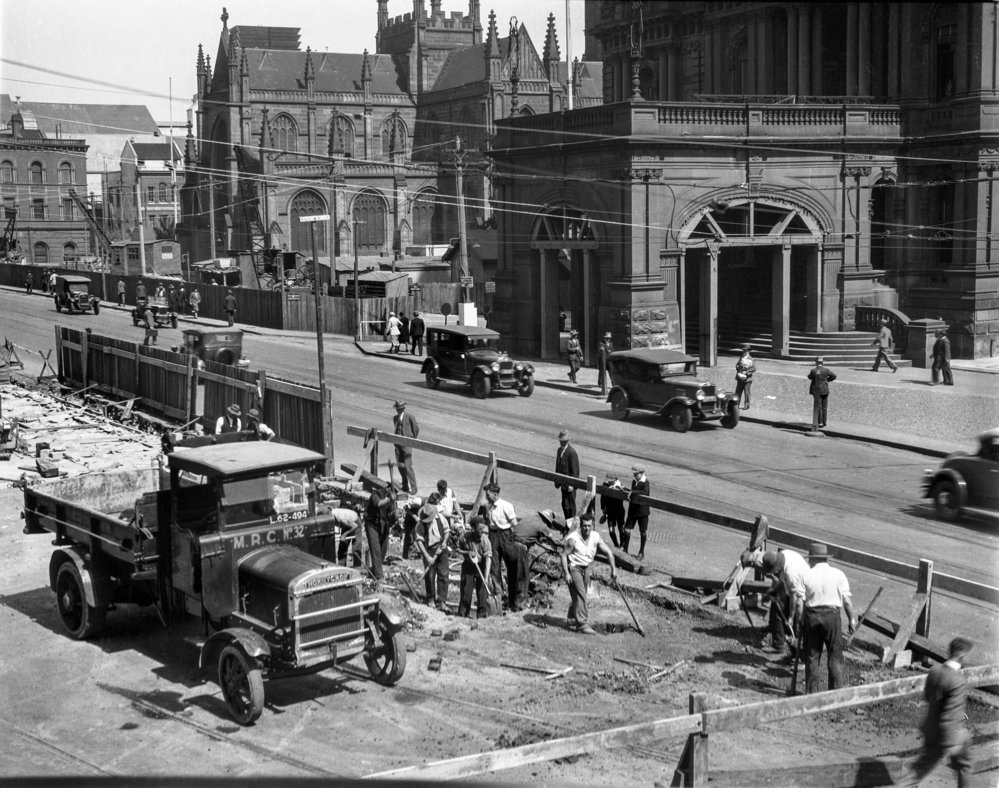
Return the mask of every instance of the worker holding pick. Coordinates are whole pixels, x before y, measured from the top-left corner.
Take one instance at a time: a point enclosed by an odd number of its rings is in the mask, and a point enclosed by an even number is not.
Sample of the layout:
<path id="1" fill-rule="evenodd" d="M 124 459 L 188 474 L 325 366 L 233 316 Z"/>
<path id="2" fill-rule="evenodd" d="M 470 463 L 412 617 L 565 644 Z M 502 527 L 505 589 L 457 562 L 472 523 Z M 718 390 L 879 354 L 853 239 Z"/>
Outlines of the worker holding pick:
<path id="1" fill-rule="evenodd" d="M 597 633 L 588 623 L 587 590 L 590 577 L 590 569 L 599 549 L 607 555 L 612 581 L 616 580 L 616 567 L 613 553 L 597 532 L 593 530 L 593 514 L 587 510 L 580 517 L 579 528 L 570 532 L 565 538 L 561 561 L 571 599 L 567 621 L 569 628 L 581 633 L 592 635 Z"/>

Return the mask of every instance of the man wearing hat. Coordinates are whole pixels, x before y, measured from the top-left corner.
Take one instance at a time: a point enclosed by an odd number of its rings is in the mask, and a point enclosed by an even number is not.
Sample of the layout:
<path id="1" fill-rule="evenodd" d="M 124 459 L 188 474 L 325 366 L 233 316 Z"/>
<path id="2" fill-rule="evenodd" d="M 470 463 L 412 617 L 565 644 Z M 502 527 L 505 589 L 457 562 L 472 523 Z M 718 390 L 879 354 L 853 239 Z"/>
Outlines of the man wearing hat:
<path id="1" fill-rule="evenodd" d="M 951 350 L 950 343 L 945 330 L 939 328 L 935 333 L 936 339 L 932 351 L 932 363 L 931 372 L 933 385 L 938 384 L 941 373 L 944 385 L 954 385 L 950 363 L 951 359 Z"/>
<path id="2" fill-rule="evenodd" d="M 422 356 L 424 351 L 424 345 L 423 340 L 425 333 L 425 323 L 419 311 L 415 311 L 409 325 L 409 334 L 411 345 L 411 353 Z"/>
<path id="3" fill-rule="evenodd" d="M 226 314 L 229 326 L 234 326 L 234 319 L 237 307 L 237 301 L 233 291 L 229 289 L 224 299 L 223 307 Z"/>
<path id="4" fill-rule="evenodd" d="M 738 403 L 742 409 L 750 409 L 750 394 L 755 368 L 755 362 L 751 355 L 751 345 L 742 343 L 741 348 L 742 353 L 736 365 L 736 394 Z M 743 394 L 746 398 L 743 405 Z"/>
<path id="5" fill-rule="evenodd" d="M 216 422 L 215 429 L 215 434 L 219 435 L 229 433 L 237 433 L 242 431 L 241 415 L 241 409 L 239 405 L 234 403 L 228 407 L 226 413 L 219 417 Z"/>
<path id="6" fill-rule="evenodd" d="M 826 426 L 829 390 L 829 383 L 836 379 L 836 374 L 824 366 L 824 359 L 820 357 L 815 357 L 815 365 L 808 375 L 810 382 L 809 392 L 813 397 L 813 430 Z"/>
<path id="7" fill-rule="evenodd" d="M 400 344 L 401 322 L 396 316 L 394 311 L 390 311 L 387 323 L 386 336 L 390 343 L 389 352 L 399 353 Z"/>
<path id="8" fill-rule="evenodd" d="M 425 571 L 424 575 L 427 603 L 433 604 L 441 611 L 446 610 L 449 580 L 449 561 L 448 542 L 450 531 L 448 521 L 441 513 L 438 507 L 440 495 L 435 491 L 428 496 L 427 501 L 419 510 L 415 541 L 423 559 Z"/>
<path id="9" fill-rule="evenodd" d="M 576 376 L 580 368 L 582 359 L 582 351 L 578 336 L 578 331 L 572 328 L 566 348 L 569 367 L 569 378 L 573 383 L 577 383 Z"/>
<path id="10" fill-rule="evenodd" d="M 555 473 L 575 478 L 579 478 L 579 463 L 576 451 L 569 443 L 569 432 L 563 428 L 558 434 L 559 447 L 556 453 L 555 466 Z M 576 515 L 576 488 L 572 484 L 562 481 L 555 481 L 554 486 L 561 491 L 561 504 L 564 516 L 567 522 Z"/>
<path id="11" fill-rule="evenodd" d="M 827 545 L 820 543 L 811 543 L 808 557 L 810 568 L 804 579 L 803 658 L 805 665 L 806 690 L 809 695 L 819 691 L 818 669 L 824 647 L 827 652 L 828 690 L 844 687 L 844 663 L 841 615 L 845 609 L 848 619 L 848 633 L 852 634 L 858 624 L 854 614 L 848 580 L 842 571 L 829 565 Z"/>
<path id="12" fill-rule="evenodd" d="M 742 558 L 742 565 L 760 568 L 767 575 L 775 579 L 774 585 L 768 593 L 773 598 L 769 618 L 771 647 L 762 650 L 773 652 L 781 651 L 784 643 L 800 628 L 805 596 L 805 578 L 810 570 L 807 560 L 799 553 L 789 550 L 754 552 L 746 551 Z M 785 621 L 790 625 L 790 633 L 785 628 Z"/>
<path id="13" fill-rule="evenodd" d="M 610 373 L 610 355 L 613 351 L 612 335 L 609 331 L 605 333 L 602 341 L 598 347 L 598 384 L 600 387 L 602 396 L 608 394 L 608 382 L 611 378 Z"/>
<path id="14" fill-rule="evenodd" d="M 399 465 L 403 491 L 413 494 L 417 493 L 417 484 L 412 462 L 412 449 L 406 446 L 396 445 L 395 449 L 397 461 Z M 405 410 L 407 403 L 398 399 L 395 403 L 396 414 L 393 418 L 395 435 L 417 439 L 419 435 L 419 428 L 415 418 Z"/>
<path id="15" fill-rule="evenodd" d="M 260 411 L 256 408 L 252 408 L 247 412 L 246 425 L 246 429 L 250 432 L 253 439 L 263 441 L 271 441 L 275 436 L 275 432 L 262 422 Z"/>
<path id="16" fill-rule="evenodd" d="M 621 543 L 621 549 L 627 553 L 630 543 L 631 533 L 637 523 L 639 528 L 640 538 L 640 550 L 638 556 L 639 561 L 644 561 L 644 550 L 646 543 L 650 506 L 635 499 L 641 496 L 650 496 L 650 483 L 646 476 L 644 466 L 639 464 L 632 466 L 633 479 L 631 485 L 627 518 L 622 532 Z"/>
<path id="17" fill-rule="evenodd" d="M 625 507 L 623 499 L 602 494 L 600 500 L 601 515 L 600 522 L 605 523 L 611 540 L 615 548 L 621 547 L 623 538 L 623 531 L 625 519 Z M 606 475 L 603 487 L 614 490 L 624 490 L 616 472 L 609 471 Z"/>
<path id="18" fill-rule="evenodd" d="M 891 369 L 892 373 L 897 372 L 897 366 L 888 355 L 893 346 L 893 337 L 886 318 L 880 319 L 880 328 L 878 336 L 871 344 L 878 346 L 878 353 L 871 371 L 878 372 L 882 359 Z"/>

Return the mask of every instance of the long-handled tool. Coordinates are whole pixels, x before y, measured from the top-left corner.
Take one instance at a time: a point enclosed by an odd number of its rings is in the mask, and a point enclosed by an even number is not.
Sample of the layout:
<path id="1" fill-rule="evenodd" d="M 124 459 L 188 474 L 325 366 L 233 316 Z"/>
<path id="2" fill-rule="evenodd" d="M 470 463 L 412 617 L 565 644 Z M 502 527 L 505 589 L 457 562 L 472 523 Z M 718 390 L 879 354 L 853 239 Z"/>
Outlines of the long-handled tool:
<path id="1" fill-rule="evenodd" d="M 873 607 L 883 590 L 883 586 L 880 586 L 871 601 L 858 620 L 856 627 L 853 633 L 849 635 L 844 645 L 844 651 L 849 649 L 856 635 L 859 631 L 861 626 Z"/>
<path id="2" fill-rule="evenodd" d="M 640 635 L 644 637 L 647 636 L 645 632 L 631 608 L 630 605 L 619 584 L 615 578 L 613 585 L 620 595 L 634 622 L 636 628 Z"/>
<path id="3" fill-rule="evenodd" d="M 472 560 L 472 563 L 482 583 L 487 595 L 491 608 L 490 612 L 495 615 L 500 610 L 495 595 L 490 588 L 487 581 L 478 565 L 477 561 Z"/>
<path id="4" fill-rule="evenodd" d="M 800 639 L 795 654 L 795 658 L 792 676 L 792 679 L 790 687 L 787 695 L 792 696 L 796 695 L 796 687 L 801 656 L 802 646 Z"/>

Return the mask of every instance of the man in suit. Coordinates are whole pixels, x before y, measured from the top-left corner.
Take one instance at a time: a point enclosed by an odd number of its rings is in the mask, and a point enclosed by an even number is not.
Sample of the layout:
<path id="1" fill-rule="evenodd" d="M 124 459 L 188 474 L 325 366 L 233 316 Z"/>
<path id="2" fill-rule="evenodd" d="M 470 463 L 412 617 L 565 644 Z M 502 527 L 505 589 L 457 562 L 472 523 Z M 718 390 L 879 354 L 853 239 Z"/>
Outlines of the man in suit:
<path id="1" fill-rule="evenodd" d="M 891 369 L 893 373 L 897 372 L 898 367 L 890 358 L 889 353 L 893 346 L 893 336 L 886 319 L 882 318 L 880 322 L 880 328 L 878 337 L 870 344 L 878 346 L 878 352 L 871 371 L 878 372 L 881 362 L 884 361 Z"/>
<path id="2" fill-rule="evenodd" d="M 598 384 L 600 387 L 602 396 L 608 394 L 608 381 L 611 380 L 609 355 L 613 352 L 613 344 L 612 335 L 609 331 L 605 333 L 603 340 L 598 347 Z"/>
<path id="3" fill-rule="evenodd" d="M 629 498 L 628 513 L 621 536 L 621 549 L 627 554 L 630 542 L 631 533 L 637 523 L 639 528 L 640 538 L 640 550 L 638 556 L 639 561 L 644 561 L 644 550 L 646 543 L 650 506 L 646 503 L 642 503 L 635 500 L 638 496 L 650 496 L 650 484 L 645 474 L 645 468 L 641 465 L 632 466 L 633 478 Z"/>
<path id="4" fill-rule="evenodd" d="M 932 351 L 932 384 L 936 386 L 942 373 L 944 385 L 953 385 L 953 379 L 950 365 L 951 357 L 951 349 L 948 337 L 943 329 L 938 329 L 935 334 L 936 338 Z"/>
<path id="5" fill-rule="evenodd" d="M 813 396 L 813 431 L 826 426 L 827 418 L 827 406 L 829 391 L 829 382 L 836 380 L 836 374 L 824 366 L 824 359 L 816 356 L 815 367 L 809 372 L 808 377 L 810 381 L 809 393 Z"/>
<path id="6" fill-rule="evenodd" d="M 424 351 L 424 344 L 423 340 L 425 332 L 425 322 L 421 316 L 419 311 L 415 311 L 409 325 L 409 333 L 411 345 L 411 354 L 417 354 L 422 356 Z"/>
<path id="7" fill-rule="evenodd" d="M 928 704 L 927 713 L 922 729 L 924 739 L 921 753 L 908 769 L 902 785 L 917 786 L 944 758 L 949 758 L 951 766 L 957 771 L 959 788 L 970 785 L 971 773 L 971 759 L 969 750 L 970 736 L 964 724 L 968 717 L 965 711 L 968 688 L 967 682 L 960 671 L 972 648 L 972 642 L 962 637 L 952 639 L 949 648 L 949 659 L 933 667 L 927 676 L 924 691 L 924 697 Z"/>
<path id="8" fill-rule="evenodd" d="M 399 465 L 403 491 L 414 495 L 417 490 L 416 478 L 412 463 L 412 448 L 396 445 L 395 449 L 397 461 Z M 419 435 L 419 429 L 416 419 L 411 414 L 406 412 L 406 402 L 398 399 L 395 403 L 396 414 L 394 420 L 394 434 L 416 439 Z"/>
<path id="9" fill-rule="evenodd" d="M 556 454 L 555 465 L 555 472 L 564 475 L 579 479 L 579 463 L 576 451 L 569 443 L 569 432 L 563 428 L 558 435 L 559 447 Z M 566 482 L 556 481 L 554 486 L 561 490 L 561 504 L 566 523 L 576 515 L 576 491 L 574 486 Z"/>

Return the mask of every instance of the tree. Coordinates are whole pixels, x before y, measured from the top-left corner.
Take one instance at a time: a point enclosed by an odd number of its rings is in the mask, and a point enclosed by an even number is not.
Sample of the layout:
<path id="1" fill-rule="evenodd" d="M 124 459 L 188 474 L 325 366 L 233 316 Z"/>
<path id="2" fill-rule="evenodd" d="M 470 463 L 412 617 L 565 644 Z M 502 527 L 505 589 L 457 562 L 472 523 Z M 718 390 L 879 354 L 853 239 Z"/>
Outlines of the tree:
<path id="1" fill-rule="evenodd" d="M 153 231 L 156 239 L 173 239 L 175 236 L 176 226 L 175 221 L 172 216 L 165 215 L 157 217 L 156 221 L 153 227 Z"/>

